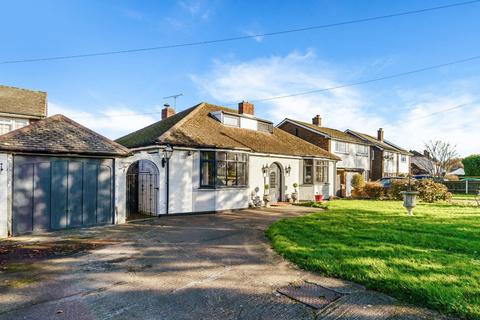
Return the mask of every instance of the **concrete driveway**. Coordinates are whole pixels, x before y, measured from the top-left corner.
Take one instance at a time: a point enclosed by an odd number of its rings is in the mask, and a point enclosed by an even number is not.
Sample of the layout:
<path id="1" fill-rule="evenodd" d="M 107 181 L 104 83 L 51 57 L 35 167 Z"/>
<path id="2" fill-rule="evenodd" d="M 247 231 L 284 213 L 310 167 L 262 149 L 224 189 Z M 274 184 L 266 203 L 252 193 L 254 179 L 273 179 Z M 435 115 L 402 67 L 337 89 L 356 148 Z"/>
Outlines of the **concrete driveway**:
<path id="1" fill-rule="evenodd" d="M 363 288 L 354 284 L 301 271 L 285 261 L 271 250 L 263 231 L 274 221 L 280 218 L 308 213 L 312 210 L 299 207 L 288 207 L 265 210 L 246 210 L 233 213 L 155 218 L 123 225 L 66 231 L 21 239 L 22 241 L 62 239 L 105 240 L 108 244 L 92 251 L 43 261 L 35 264 L 28 272 L 36 280 L 27 285 L 4 290 L 0 296 L 0 319 L 249 319 L 315 319 L 316 310 L 278 294 L 275 289 L 298 280 L 309 280 L 347 293 L 361 293 L 363 303 L 348 301 L 360 309 L 360 317 L 347 315 L 359 313 L 349 309 L 347 313 L 339 304 L 319 317 L 326 319 L 386 319 L 399 312 L 392 298 L 380 295 L 379 306 L 387 311 L 380 313 L 378 317 L 366 311 L 372 304 Z M 414 318 L 415 312 L 405 311 L 410 316 Z M 343 317 L 337 316 L 335 312 L 344 313 Z"/>

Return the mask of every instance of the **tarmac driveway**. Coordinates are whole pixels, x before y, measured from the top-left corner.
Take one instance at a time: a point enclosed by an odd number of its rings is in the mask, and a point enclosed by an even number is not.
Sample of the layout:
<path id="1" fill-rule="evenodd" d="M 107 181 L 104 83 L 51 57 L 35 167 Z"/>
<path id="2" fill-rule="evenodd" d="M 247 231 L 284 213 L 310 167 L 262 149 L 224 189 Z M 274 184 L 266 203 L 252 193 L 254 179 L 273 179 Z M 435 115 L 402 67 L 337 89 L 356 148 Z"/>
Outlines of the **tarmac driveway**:
<path id="1" fill-rule="evenodd" d="M 20 276 L 22 269 L 30 281 L 24 281 L 18 286 L 3 287 L 0 297 L 0 319 L 247 319 L 314 319 L 317 311 L 277 293 L 276 289 L 298 280 L 308 280 L 345 292 L 364 292 L 361 287 L 335 279 L 323 277 L 299 270 L 272 252 L 263 231 L 274 221 L 280 218 L 308 213 L 312 210 L 300 207 L 288 207 L 268 210 L 246 210 L 225 214 L 162 217 L 115 226 L 66 231 L 18 239 L 22 241 L 58 241 L 68 239 L 85 242 L 94 241 L 104 244 L 92 250 L 50 259 L 18 267 Z M 364 312 L 368 317 L 347 317 L 353 319 L 383 319 L 387 317 L 375 317 Z M 342 319 L 331 314 L 321 318 L 330 319 Z M 382 309 L 393 301 L 381 301 Z M 345 314 L 338 305 L 335 309 Z M 370 306 L 372 302 L 364 301 L 365 305 Z M 13 275 L 0 274 L 4 278 Z"/>

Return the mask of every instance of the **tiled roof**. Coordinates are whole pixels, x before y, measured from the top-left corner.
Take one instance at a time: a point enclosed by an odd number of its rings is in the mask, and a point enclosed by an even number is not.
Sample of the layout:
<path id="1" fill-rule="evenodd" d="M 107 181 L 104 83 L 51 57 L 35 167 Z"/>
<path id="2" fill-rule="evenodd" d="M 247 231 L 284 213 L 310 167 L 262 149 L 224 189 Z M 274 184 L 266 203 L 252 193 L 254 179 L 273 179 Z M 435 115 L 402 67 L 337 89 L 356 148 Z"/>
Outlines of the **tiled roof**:
<path id="1" fill-rule="evenodd" d="M 306 127 L 312 130 L 327 136 L 327 137 L 348 142 L 362 144 L 367 144 L 366 142 L 358 138 L 340 130 L 335 129 L 326 127 L 319 126 L 305 122 L 287 118 L 284 120 L 298 125 Z"/>
<path id="2" fill-rule="evenodd" d="M 130 154 L 130 150 L 91 130 L 62 115 L 55 115 L 45 119 L 39 120 L 25 127 L 10 132 L 0 136 L 0 151 L 35 153 L 60 154 L 77 154 L 107 156 L 126 156 Z"/>
<path id="3" fill-rule="evenodd" d="M 351 130 L 347 130 L 350 132 L 356 135 L 374 145 L 382 149 L 384 149 L 390 151 L 408 155 L 412 154 L 406 150 L 403 149 L 395 146 L 390 143 L 386 140 L 383 141 L 383 142 L 370 135 Z"/>
<path id="4" fill-rule="evenodd" d="M 168 144 L 177 146 L 231 149 L 241 149 L 255 152 L 286 155 L 322 157 L 339 160 L 338 157 L 318 147 L 277 128 L 273 128 L 273 133 L 263 132 L 252 130 L 225 126 L 211 116 L 211 112 L 222 111 L 233 113 L 238 113 L 234 110 L 206 103 L 202 103 L 138 131 L 116 140 L 118 142 L 127 147 L 139 147 L 157 144 Z"/>
<path id="5" fill-rule="evenodd" d="M 12 87 L 0 85 L 0 113 L 18 115 L 35 118 L 44 118 L 47 114 L 47 92 L 36 91 Z"/>

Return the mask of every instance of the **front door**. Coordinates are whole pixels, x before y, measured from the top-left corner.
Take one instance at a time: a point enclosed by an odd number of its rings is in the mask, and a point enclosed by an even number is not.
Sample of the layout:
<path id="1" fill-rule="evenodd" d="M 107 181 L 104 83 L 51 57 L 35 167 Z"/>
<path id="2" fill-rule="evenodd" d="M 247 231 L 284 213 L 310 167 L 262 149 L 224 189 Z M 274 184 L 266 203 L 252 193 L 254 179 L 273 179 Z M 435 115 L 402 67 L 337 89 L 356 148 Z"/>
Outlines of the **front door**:
<path id="1" fill-rule="evenodd" d="M 281 187 L 283 182 L 282 181 L 282 176 L 280 167 L 275 163 L 274 163 L 270 166 L 269 181 L 270 193 L 271 201 L 274 203 L 281 201 L 282 201 L 282 189 Z"/>

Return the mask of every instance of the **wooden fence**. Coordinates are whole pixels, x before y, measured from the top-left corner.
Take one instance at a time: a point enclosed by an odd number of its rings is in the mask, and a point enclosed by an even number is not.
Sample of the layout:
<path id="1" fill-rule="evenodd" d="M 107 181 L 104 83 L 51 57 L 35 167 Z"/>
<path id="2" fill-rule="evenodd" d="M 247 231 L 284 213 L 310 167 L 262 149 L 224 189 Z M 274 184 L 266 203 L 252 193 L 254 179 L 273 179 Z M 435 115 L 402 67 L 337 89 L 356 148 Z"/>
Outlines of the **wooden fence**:
<path id="1" fill-rule="evenodd" d="M 475 194 L 476 193 L 480 190 L 480 181 L 472 181 L 464 180 L 462 181 L 449 181 L 443 182 L 447 187 L 450 192 L 455 193 Z"/>

